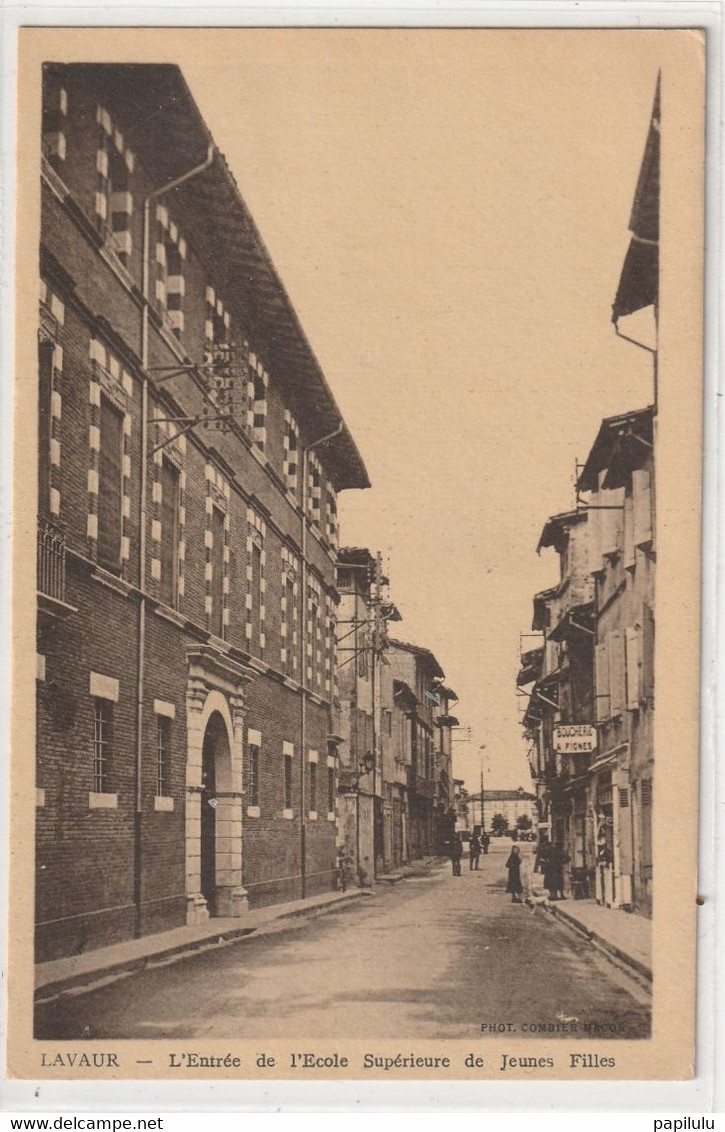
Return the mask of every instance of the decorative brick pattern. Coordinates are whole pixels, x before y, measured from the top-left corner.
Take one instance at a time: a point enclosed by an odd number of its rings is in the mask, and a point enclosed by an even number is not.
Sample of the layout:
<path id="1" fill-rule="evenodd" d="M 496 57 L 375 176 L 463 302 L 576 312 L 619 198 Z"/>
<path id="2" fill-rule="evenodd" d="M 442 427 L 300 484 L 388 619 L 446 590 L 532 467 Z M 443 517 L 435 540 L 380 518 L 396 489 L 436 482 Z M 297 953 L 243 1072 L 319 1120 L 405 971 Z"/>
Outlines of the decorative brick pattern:
<path id="1" fill-rule="evenodd" d="M 285 410 L 284 416 L 285 426 L 283 441 L 284 453 L 283 470 L 285 483 L 288 491 L 296 495 L 298 483 L 299 435 L 299 427 L 289 411 Z"/>
<path id="2" fill-rule="evenodd" d="M 255 353 L 249 351 L 248 343 L 244 343 L 247 352 L 248 362 L 251 371 L 248 381 L 248 402 L 249 406 L 247 419 L 250 435 L 258 448 L 264 453 L 267 442 L 267 416 L 268 410 L 267 395 L 269 376 L 262 363 Z"/>
<path id="3" fill-rule="evenodd" d="M 132 246 L 131 218 L 133 210 L 133 197 L 128 187 L 128 177 L 135 169 L 135 159 L 132 151 L 126 146 L 124 136 L 114 124 L 107 110 L 99 104 L 96 113 L 96 120 L 98 128 L 98 144 L 96 154 L 96 169 L 97 177 L 95 209 L 98 222 L 107 233 L 114 249 L 127 267 L 131 254 Z"/>
<path id="4" fill-rule="evenodd" d="M 105 395 L 123 414 L 122 441 L 121 535 L 120 556 L 122 575 L 126 570 L 130 555 L 130 543 L 128 531 L 130 516 L 131 443 L 133 379 L 115 355 L 97 337 L 91 336 L 89 354 L 93 367 L 93 373 L 89 385 L 90 424 L 89 429 L 88 508 L 87 535 L 89 542 L 89 557 L 97 558 L 101 394 Z"/>
<path id="5" fill-rule="evenodd" d="M 338 693 L 337 682 L 336 643 L 336 602 L 330 594 L 326 592 L 324 601 L 325 615 L 324 679 L 324 689 L 327 696 L 337 698 Z"/>
<path id="6" fill-rule="evenodd" d="M 67 91 L 56 79 L 43 106 L 43 155 L 57 172 L 61 171 L 66 160 L 67 152 L 67 136 L 66 132 L 68 103 Z"/>
<path id="7" fill-rule="evenodd" d="M 326 536 L 331 546 L 335 549 L 338 547 L 339 539 L 339 528 L 337 508 L 336 493 L 329 481 L 326 488 Z"/>
<path id="8" fill-rule="evenodd" d="M 186 240 L 180 235 L 178 227 L 171 219 L 167 207 L 159 204 L 156 209 L 157 236 L 156 249 L 156 298 L 159 305 L 166 313 L 168 323 L 176 336 L 180 338 L 184 330 L 184 314 L 185 278 L 183 270 L 187 254 Z"/>
<path id="9" fill-rule="evenodd" d="M 52 343 L 52 369 L 50 403 L 50 436 L 48 457 L 49 463 L 49 497 L 48 502 L 50 514 L 59 517 L 61 502 L 61 479 L 60 474 L 63 368 L 64 352 L 58 337 L 65 321 L 65 307 L 61 299 L 50 290 L 45 282 L 41 278 L 40 291 L 42 335 Z"/>
<path id="10" fill-rule="evenodd" d="M 251 645 L 253 641 L 253 610 L 256 602 L 259 612 L 259 638 L 258 642 L 260 653 L 264 652 L 266 641 L 265 623 L 266 619 L 266 557 L 265 542 L 267 530 L 265 521 L 251 508 L 247 508 L 247 532 L 246 547 L 247 557 L 245 607 L 246 613 L 245 633 L 247 642 Z M 259 565 L 258 592 L 254 592 L 254 579 L 253 558 L 255 546 L 259 552 Z"/>
<path id="11" fill-rule="evenodd" d="M 177 551 L 176 596 L 177 604 L 183 596 L 185 587 L 184 576 L 186 553 L 186 475 L 184 464 L 187 448 L 186 435 L 174 436 L 179 426 L 164 419 L 165 411 L 159 407 L 153 411 L 151 434 L 153 446 L 153 465 L 149 488 L 151 494 L 150 511 L 151 519 L 149 572 L 152 582 L 157 590 L 161 577 L 162 508 L 163 503 L 161 473 L 165 457 L 179 470 L 178 540 Z"/>
<path id="12" fill-rule="evenodd" d="M 310 519 L 319 529 L 321 525 L 321 509 L 323 476 L 321 464 L 314 451 L 308 453 L 307 466 L 308 471 L 307 496 L 307 509 Z"/>
<path id="13" fill-rule="evenodd" d="M 306 676 L 307 686 L 311 688 L 319 688 L 321 681 L 321 675 L 323 668 L 323 637 L 321 589 L 319 581 L 312 574 L 308 579 L 306 610 Z"/>
<path id="14" fill-rule="evenodd" d="M 285 545 L 281 549 L 282 561 L 281 620 L 281 647 L 280 654 L 283 671 L 290 672 L 296 676 L 298 671 L 298 649 L 299 643 L 298 628 L 299 586 L 299 561 Z M 288 591 L 291 584 L 292 598 L 291 609 L 288 600 Z"/>
<path id="15" fill-rule="evenodd" d="M 205 330 L 205 341 L 207 360 L 212 361 L 214 357 L 215 346 L 227 343 L 230 326 L 230 316 L 222 301 L 217 295 L 213 287 L 207 285 L 205 293 L 206 307 Z"/>
<path id="16" fill-rule="evenodd" d="M 223 514 L 223 539 L 222 612 L 222 637 L 226 637 L 230 620 L 229 600 L 230 534 L 231 529 L 230 516 L 230 506 L 231 490 L 229 480 L 213 465 L 207 462 L 205 470 L 206 492 L 205 561 L 205 610 L 208 630 L 212 627 L 213 604 L 212 592 L 213 578 L 213 566 L 212 562 L 213 544 L 212 515 L 215 507 Z"/>

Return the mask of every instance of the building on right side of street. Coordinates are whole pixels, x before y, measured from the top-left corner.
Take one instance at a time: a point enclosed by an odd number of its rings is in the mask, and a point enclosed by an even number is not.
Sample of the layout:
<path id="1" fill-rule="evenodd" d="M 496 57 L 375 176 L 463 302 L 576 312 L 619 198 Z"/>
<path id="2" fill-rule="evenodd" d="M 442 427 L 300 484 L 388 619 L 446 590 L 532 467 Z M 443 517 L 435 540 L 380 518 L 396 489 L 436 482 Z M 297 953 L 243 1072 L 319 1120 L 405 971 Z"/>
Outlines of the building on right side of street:
<path id="1" fill-rule="evenodd" d="M 652 407 L 605 419 L 578 478 L 577 508 L 547 520 L 538 547 L 554 547 L 560 558 L 560 584 L 535 595 L 533 629 L 542 634 L 541 644 L 523 653 L 517 684 L 529 697 L 523 720 L 533 778 L 536 784 L 539 829 L 553 842 L 566 847 L 571 893 L 579 897 L 593 896 L 600 904 L 652 914 L 652 850 L 651 817 L 653 769 L 654 657 L 654 589 L 655 583 L 653 413 Z"/>
<path id="2" fill-rule="evenodd" d="M 595 698 L 598 751 L 589 769 L 591 806 L 597 820 L 597 848 L 596 895 L 602 904 L 631 908 L 652 915 L 652 823 L 654 682 L 655 513 L 653 432 L 654 410 L 650 407 L 604 420 L 578 480 L 579 491 L 588 493 L 591 562 L 596 594 Z M 616 505 L 616 510 L 598 510 Z"/>

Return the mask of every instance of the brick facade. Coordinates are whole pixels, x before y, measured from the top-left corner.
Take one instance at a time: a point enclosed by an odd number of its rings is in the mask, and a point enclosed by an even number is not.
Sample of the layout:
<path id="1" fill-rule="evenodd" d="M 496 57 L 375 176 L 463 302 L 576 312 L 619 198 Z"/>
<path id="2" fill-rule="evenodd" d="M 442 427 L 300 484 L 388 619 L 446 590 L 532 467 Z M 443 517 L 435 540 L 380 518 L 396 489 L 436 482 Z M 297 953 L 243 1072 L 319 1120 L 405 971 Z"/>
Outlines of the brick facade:
<path id="1" fill-rule="evenodd" d="M 304 451 L 337 426 L 340 415 L 222 158 L 216 153 L 189 184 L 164 195 L 161 187 L 202 162 L 208 143 L 204 125 L 176 67 L 73 66 L 46 67 L 42 198 L 39 410 L 41 425 L 38 566 L 37 952 L 40 958 L 79 952 L 105 943 L 334 887 L 335 831 L 326 793 L 328 759 L 333 759 L 336 494 L 346 488 L 368 486 L 364 466 L 344 425 L 332 441 Z M 297 609 L 284 612 L 288 563 L 296 563 Z M 310 651 L 307 595 L 313 595 L 321 612 Z M 149 225 L 148 302 L 143 295 L 144 216 Z M 285 806 L 285 750 L 292 747 L 291 807 Z M 295 421 L 298 473 L 291 476 L 290 420 Z M 313 785 L 325 792 L 323 808 L 307 809 Z M 139 123 L 138 107 L 147 100 L 161 109 Z M 302 481 L 302 465 L 309 460 L 311 495 Z M 258 791 L 258 806 L 248 803 L 249 787 Z M 248 256 L 240 277 L 236 260 Z"/>

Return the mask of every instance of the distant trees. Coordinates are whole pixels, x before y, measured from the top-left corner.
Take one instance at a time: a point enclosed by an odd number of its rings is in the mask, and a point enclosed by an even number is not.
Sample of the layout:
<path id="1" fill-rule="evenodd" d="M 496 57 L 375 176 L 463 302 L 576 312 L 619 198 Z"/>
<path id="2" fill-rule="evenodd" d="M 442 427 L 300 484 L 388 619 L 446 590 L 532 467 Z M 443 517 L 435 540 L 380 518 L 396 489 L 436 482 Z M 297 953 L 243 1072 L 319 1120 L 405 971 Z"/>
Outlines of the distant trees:
<path id="1" fill-rule="evenodd" d="M 531 818 L 526 814 L 522 814 L 518 816 L 516 824 L 518 830 L 523 832 L 531 829 L 533 824 Z"/>
<path id="2" fill-rule="evenodd" d="M 495 813 L 493 816 L 491 825 L 492 831 L 495 835 L 500 835 L 505 834 L 508 830 L 508 820 L 502 813 Z"/>

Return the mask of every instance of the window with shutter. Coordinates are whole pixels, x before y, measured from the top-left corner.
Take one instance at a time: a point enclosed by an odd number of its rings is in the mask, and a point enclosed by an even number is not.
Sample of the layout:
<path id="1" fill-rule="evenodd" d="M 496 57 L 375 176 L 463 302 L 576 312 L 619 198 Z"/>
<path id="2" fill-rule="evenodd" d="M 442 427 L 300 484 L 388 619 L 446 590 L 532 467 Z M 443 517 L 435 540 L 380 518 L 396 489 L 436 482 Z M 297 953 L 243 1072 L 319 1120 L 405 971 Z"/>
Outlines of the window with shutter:
<path id="1" fill-rule="evenodd" d="M 610 712 L 613 717 L 621 715 L 624 708 L 625 691 L 624 686 L 624 643 L 622 633 L 617 629 L 608 635 L 609 668 L 610 682 Z"/>
<path id="2" fill-rule="evenodd" d="M 605 720 L 610 718 L 610 701 L 609 664 L 607 642 L 603 641 L 595 646 L 595 675 L 596 697 L 596 720 Z"/>
<path id="3" fill-rule="evenodd" d="M 634 542 L 637 547 L 650 547 L 652 539 L 651 490 L 649 472 L 643 468 L 632 473 L 633 500 L 634 514 Z"/>
<path id="4" fill-rule="evenodd" d="M 168 459 L 164 459 L 160 471 L 161 495 L 161 570 L 160 593 L 161 599 L 168 605 L 174 607 L 177 603 L 178 581 L 179 500 L 179 471 Z"/>
<path id="5" fill-rule="evenodd" d="M 641 644 L 642 658 L 642 697 L 649 702 L 653 701 L 655 689 L 655 623 L 654 614 L 650 606 L 644 605 L 642 613 L 642 640 Z"/>
<path id="6" fill-rule="evenodd" d="M 603 569 L 601 518 L 603 512 L 596 509 L 600 502 L 599 493 L 593 493 L 591 497 L 591 508 L 587 513 L 588 568 L 590 573 L 597 573 Z"/>
<path id="7" fill-rule="evenodd" d="M 624 524 L 624 528 L 623 541 L 624 545 L 623 564 L 626 569 L 634 569 L 636 562 L 634 534 L 634 523 L 633 500 L 632 495 L 626 495 L 624 502 L 624 512 L 623 516 Z"/>
<path id="8" fill-rule="evenodd" d="M 634 626 L 625 628 L 626 689 L 626 705 L 628 710 L 635 710 L 639 709 L 642 689 L 641 630 Z"/>
<path id="9" fill-rule="evenodd" d="M 98 558 L 102 565 L 112 570 L 119 570 L 120 564 L 122 521 L 122 438 L 123 416 L 107 398 L 102 396 L 100 414 L 99 488 L 98 507 Z"/>

